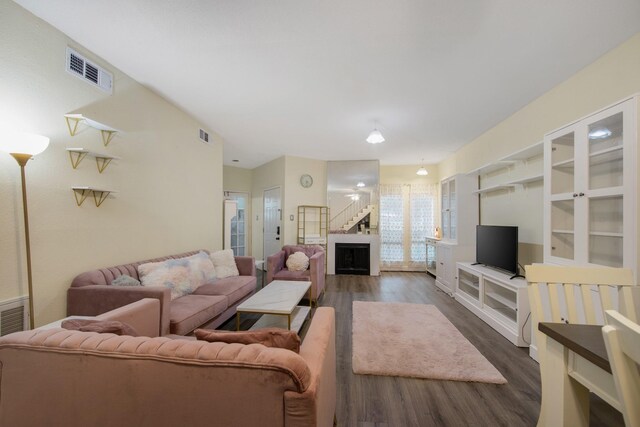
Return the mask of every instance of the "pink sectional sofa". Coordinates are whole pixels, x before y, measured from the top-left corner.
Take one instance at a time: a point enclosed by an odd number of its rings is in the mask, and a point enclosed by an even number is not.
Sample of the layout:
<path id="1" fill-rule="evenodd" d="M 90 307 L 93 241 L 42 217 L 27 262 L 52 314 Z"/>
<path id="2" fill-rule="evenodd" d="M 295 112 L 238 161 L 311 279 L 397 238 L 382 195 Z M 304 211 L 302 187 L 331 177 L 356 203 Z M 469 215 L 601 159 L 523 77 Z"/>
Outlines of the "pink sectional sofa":
<path id="1" fill-rule="evenodd" d="M 75 426 L 196 426 L 327 427 L 333 425 L 336 403 L 335 313 L 332 307 L 317 308 L 298 355 L 290 350 L 266 347 L 260 344 L 230 344 L 159 337 L 135 337 L 65 330 L 59 328 L 19 332 L 0 338 L 0 396 L 0 425 L 17 427 L 54 425 Z"/>
<path id="2" fill-rule="evenodd" d="M 200 327 L 214 329 L 234 315 L 238 305 L 255 293 L 256 287 L 255 261 L 253 257 L 235 257 L 240 276 L 218 279 L 213 283 L 200 286 L 194 292 L 171 301 L 169 288 L 155 286 L 111 286 L 111 281 L 124 274 L 139 280 L 137 267 L 141 264 L 185 257 L 196 254 L 201 251 L 194 251 L 180 254 L 85 272 L 74 278 L 67 294 L 67 315 L 96 316 L 144 298 L 154 298 L 160 301 L 161 320 L 158 326 L 160 335 L 174 334 L 185 335 Z"/>

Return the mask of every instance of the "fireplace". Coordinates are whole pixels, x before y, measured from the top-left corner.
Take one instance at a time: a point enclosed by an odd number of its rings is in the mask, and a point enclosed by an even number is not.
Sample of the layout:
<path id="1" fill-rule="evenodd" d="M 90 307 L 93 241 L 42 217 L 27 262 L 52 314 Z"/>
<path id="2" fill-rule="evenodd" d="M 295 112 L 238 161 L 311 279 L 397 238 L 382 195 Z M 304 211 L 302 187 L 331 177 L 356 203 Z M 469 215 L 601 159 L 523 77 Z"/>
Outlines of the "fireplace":
<path id="1" fill-rule="evenodd" d="M 370 243 L 335 243 L 335 274 L 370 275 Z"/>

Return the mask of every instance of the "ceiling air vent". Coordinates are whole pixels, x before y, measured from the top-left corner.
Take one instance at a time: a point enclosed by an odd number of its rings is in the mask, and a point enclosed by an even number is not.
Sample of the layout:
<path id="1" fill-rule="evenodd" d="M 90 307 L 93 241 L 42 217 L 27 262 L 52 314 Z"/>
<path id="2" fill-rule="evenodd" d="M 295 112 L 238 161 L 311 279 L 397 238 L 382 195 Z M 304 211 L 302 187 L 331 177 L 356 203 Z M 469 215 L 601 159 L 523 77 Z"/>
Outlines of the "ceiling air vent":
<path id="1" fill-rule="evenodd" d="M 89 61 L 83 56 L 71 48 L 67 47 L 66 50 L 66 70 L 70 73 L 90 84 L 97 87 L 110 94 L 112 93 L 112 86 L 113 78 L 112 74 L 101 67 Z"/>
<path id="2" fill-rule="evenodd" d="M 199 136 L 202 141 L 206 143 L 210 143 L 209 134 L 205 131 L 202 129 L 200 129 L 199 132 Z"/>

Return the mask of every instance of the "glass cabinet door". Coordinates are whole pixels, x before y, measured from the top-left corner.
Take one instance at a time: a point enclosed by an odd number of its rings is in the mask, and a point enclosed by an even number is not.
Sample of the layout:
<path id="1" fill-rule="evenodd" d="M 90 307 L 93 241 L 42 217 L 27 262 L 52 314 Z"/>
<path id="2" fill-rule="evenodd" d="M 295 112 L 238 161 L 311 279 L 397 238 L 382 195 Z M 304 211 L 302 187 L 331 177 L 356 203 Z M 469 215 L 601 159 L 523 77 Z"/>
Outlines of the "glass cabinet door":
<path id="1" fill-rule="evenodd" d="M 457 239 L 457 217 L 456 213 L 457 203 L 456 182 L 453 178 L 449 183 L 449 217 L 450 237 L 453 241 Z"/>
<path id="2" fill-rule="evenodd" d="M 597 116 L 588 125 L 588 189 L 587 193 L 588 203 L 588 263 L 616 267 L 623 267 L 623 231 L 624 201 L 623 197 L 624 173 L 623 167 L 624 141 L 624 117 L 622 111 L 618 111 L 601 118 Z"/>
<path id="3" fill-rule="evenodd" d="M 551 146 L 551 194 L 574 193 L 575 157 L 575 132 L 572 131 L 551 140 Z"/>
<path id="4" fill-rule="evenodd" d="M 443 181 L 441 184 L 441 211 L 442 233 L 442 239 L 451 239 L 450 232 L 451 234 L 450 223 L 450 207 L 449 186 L 452 181 Z"/>
<path id="5" fill-rule="evenodd" d="M 577 195 L 575 189 L 576 132 L 573 128 L 567 131 L 561 132 L 556 136 L 551 138 L 551 227 L 550 252 L 551 256 L 569 260 L 575 260 L 575 199 Z"/>

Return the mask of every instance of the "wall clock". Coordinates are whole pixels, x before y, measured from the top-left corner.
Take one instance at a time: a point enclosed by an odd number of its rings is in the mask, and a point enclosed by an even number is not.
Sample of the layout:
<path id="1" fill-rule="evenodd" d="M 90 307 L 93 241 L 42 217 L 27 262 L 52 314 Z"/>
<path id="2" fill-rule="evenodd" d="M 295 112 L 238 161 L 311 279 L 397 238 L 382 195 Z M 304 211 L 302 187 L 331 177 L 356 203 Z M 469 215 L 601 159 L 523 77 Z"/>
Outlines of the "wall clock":
<path id="1" fill-rule="evenodd" d="M 308 188 L 312 186 L 313 182 L 313 178 L 308 174 L 305 174 L 300 177 L 300 185 L 305 188 Z"/>

